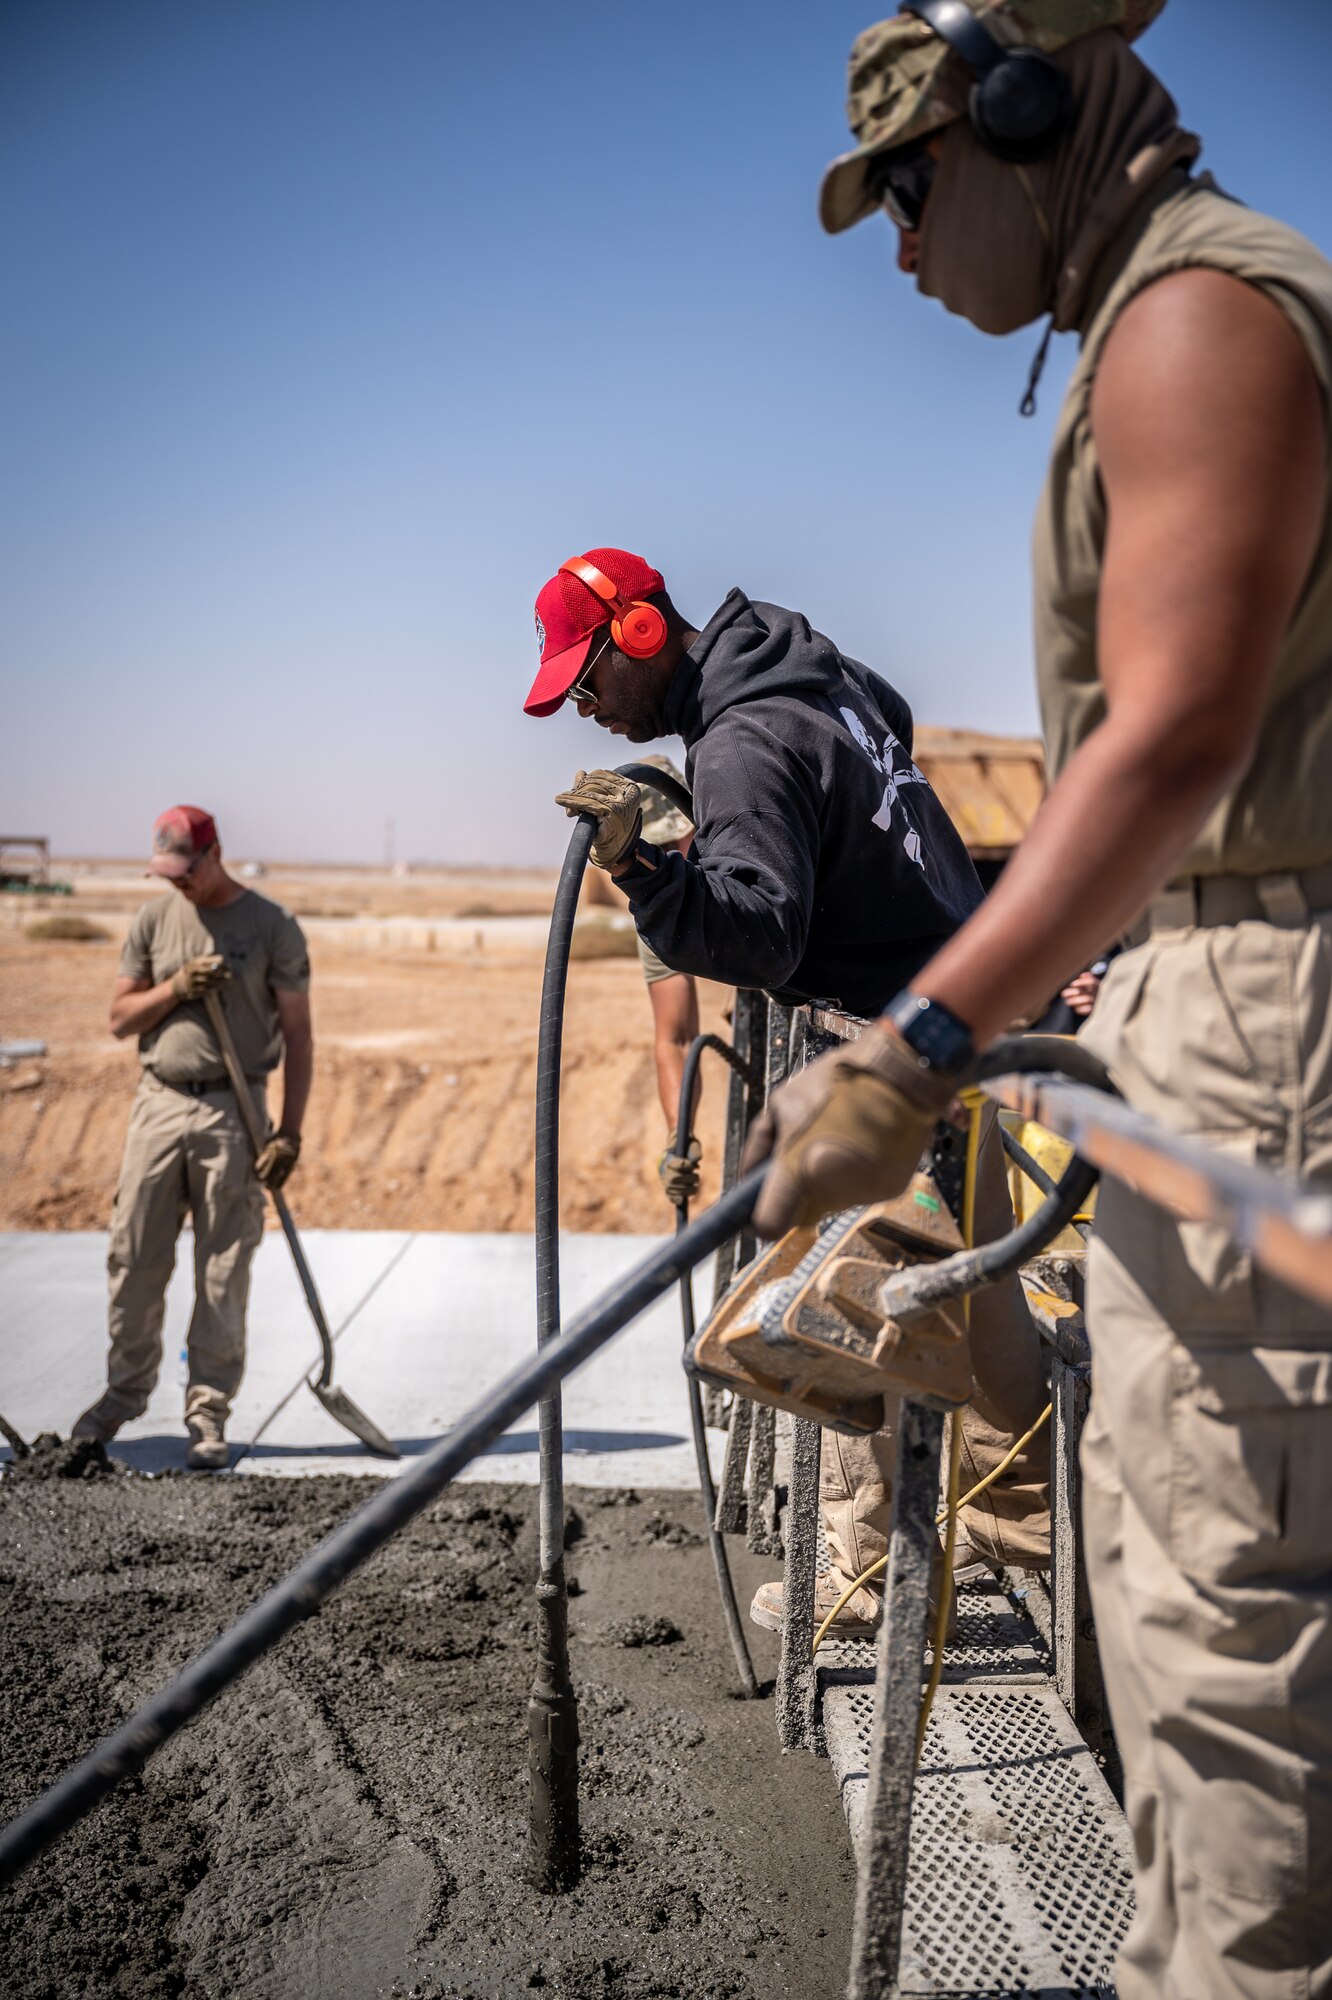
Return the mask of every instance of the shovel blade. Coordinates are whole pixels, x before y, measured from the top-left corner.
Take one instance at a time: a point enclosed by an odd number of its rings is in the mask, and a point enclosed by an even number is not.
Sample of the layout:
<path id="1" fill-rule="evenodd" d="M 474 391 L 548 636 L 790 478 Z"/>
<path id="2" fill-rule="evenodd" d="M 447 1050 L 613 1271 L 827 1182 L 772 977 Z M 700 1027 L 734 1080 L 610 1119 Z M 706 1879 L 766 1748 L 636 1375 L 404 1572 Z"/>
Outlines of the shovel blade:
<path id="1" fill-rule="evenodd" d="M 309 1385 L 318 1400 L 335 1422 L 361 1440 L 372 1454 L 390 1459 L 398 1459 L 401 1455 L 396 1446 L 356 1404 L 344 1390 L 330 1384 L 326 1386 L 312 1381 Z"/>

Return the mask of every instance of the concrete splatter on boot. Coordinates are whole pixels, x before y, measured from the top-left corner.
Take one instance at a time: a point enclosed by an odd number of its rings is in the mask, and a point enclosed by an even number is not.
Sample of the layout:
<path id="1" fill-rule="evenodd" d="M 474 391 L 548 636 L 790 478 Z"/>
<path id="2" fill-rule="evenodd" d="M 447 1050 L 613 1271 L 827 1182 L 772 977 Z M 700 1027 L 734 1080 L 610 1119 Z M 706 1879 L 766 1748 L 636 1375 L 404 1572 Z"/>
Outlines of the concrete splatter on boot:
<path id="1" fill-rule="evenodd" d="M 104 1443 L 113 1439 L 123 1424 L 129 1420 L 120 1398 L 108 1390 L 76 1419 L 70 1431 L 71 1440 L 86 1440 Z"/>

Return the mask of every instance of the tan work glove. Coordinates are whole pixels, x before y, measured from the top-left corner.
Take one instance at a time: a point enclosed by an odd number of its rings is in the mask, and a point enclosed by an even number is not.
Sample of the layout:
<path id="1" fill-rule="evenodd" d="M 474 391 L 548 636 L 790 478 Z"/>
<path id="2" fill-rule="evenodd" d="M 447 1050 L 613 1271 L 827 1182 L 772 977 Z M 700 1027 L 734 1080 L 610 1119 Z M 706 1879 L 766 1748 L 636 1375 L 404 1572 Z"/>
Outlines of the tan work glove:
<path id="1" fill-rule="evenodd" d="M 276 1191 L 282 1188 L 290 1176 L 299 1158 L 301 1143 L 299 1135 L 278 1130 L 268 1141 L 256 1158 L 254 1169 L 257 1178 L 269 1190 Z"/>
<path id="2" fill-rule="evenodd" d="M 867 1028 L 856 1042 L 825 1054 L 778 1089 L 751 1132 L 741 1164 L 746 1171 L 774 1156 L 754 1214 L 755 1229 L 763 1237 L 779 1237 L 793 1227 L 813 1224 L 830 1212 L 894 1197 L 906 1187 L 936 1124 L 956 1092 L 956 1079 L 922 1068 L 915 1054 L 893 1028 L 877 1025 Z"/>
<path id="3" fill-rule="evenodd" d="M 206 991 L 219 987 L 231 979 L 231 974 L 221 954 L 206 954 L 187 961 L 172 975 L 170 982 L 171 991 L 179 1001 L 191 1001 L 200 999 Z"/>
<path id="4" fill-rule="evenodd" d="M 607 769 L 588 772 L 578 771 L 572 788 L 556 796 L 555 802 L 563 806 L 570 817 L 594 816 L 599 824 L 592 846 L 590 858 L 597 867 L 608 870 L 631 853 L 640 835 L 642 822 L 640 786 Z"/>
<path id="5" fill-rule="evenodd" d="M 675 1151 L 673 1143 L 662 1155 L 658 1167 L 659 1176 L 668 1199 L 677 1207 L 695 1198 L 699 1192 L 701 1172 L 701 1145 L 697 1138 L 692 1138 L 684 1154 Z"/>

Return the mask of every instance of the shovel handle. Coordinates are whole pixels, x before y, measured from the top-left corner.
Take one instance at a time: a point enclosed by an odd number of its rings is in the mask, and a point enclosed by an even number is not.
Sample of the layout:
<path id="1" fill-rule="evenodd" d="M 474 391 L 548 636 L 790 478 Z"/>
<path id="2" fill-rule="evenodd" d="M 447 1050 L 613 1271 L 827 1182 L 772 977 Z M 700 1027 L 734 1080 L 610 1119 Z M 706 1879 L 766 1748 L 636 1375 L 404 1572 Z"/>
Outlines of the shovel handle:
<path id="1" fill-rule="evenodd" d="M 322 1366 L 317 1386 L 326 1389 L 331 1381 L 334 1360 L 332 1342 L 319 1296 L 299 1238 L 295 1222 L 284 1195 L 280 1190 L 269 1189 L 270 1194 L 275 1206 L 291 1252 L 296 1271 L 320 1341 L 322 1352 Z"/>
<path id="2" fill-rule="evenodd" d="M 203 993 L 204 1005 L 222 1057 L 255 1158 L 262 1151 L 265 1140 L 218 991 L 210 988 Z"/>
<path id="3" fill-rule="evenodd" d="M 263 1149 L 265 1139 L 218 991 L 209 988 L 203 995 L 204 1003 L 255 1158 Z M 319 1338 L 322 1352 L 322 1366 L 318 1387 L 327 1387 L 331 1380 L 334 1358 L 331 1338 L 312 1274 L 306 1261 L 295 1223 L 281 1190 L 269 1189 L 291 1252 L 301 1286 Z"/>

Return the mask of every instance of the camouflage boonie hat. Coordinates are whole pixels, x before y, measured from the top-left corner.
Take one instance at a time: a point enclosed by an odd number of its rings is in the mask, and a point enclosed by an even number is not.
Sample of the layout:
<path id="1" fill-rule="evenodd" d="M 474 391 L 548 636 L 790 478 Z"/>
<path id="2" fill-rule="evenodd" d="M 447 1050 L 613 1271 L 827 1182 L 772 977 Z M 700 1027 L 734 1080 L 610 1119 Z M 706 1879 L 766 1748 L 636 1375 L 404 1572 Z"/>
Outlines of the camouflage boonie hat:
<path id="1" fill-rule="evenodd" d="M 856 150 L 835 160 L 824 175 L 820 197 L 820 218 L 827 233 L 839 233 L 876 211 L 878 205 L 866 191 L 865 168 L 874 155 L 906 145 L 966 114 L 972 76 L 964 63 L 938 34 L 915 15 L 899 13 L 864 30 L 854 42 L 849 67 L 848 122 L 859 143 Z M 1167 0 L 966 0 L 972 11 L 1002 43 L 1052 52 L 1099 29 L 1116 28 L 1131 42 L 1162 12 Z"/>
<path id="2" fill-rule="evenodd" d="M 681 841 L 694 831 L 693 823 L 663 793 L 645 784 L 641 789 L 642 837 L 651 843 L 663 845 Z M 683 787 L 686 781 L 673 762 L 664 755 L 654 753 L 636 760 L 664 772 Z"/>

